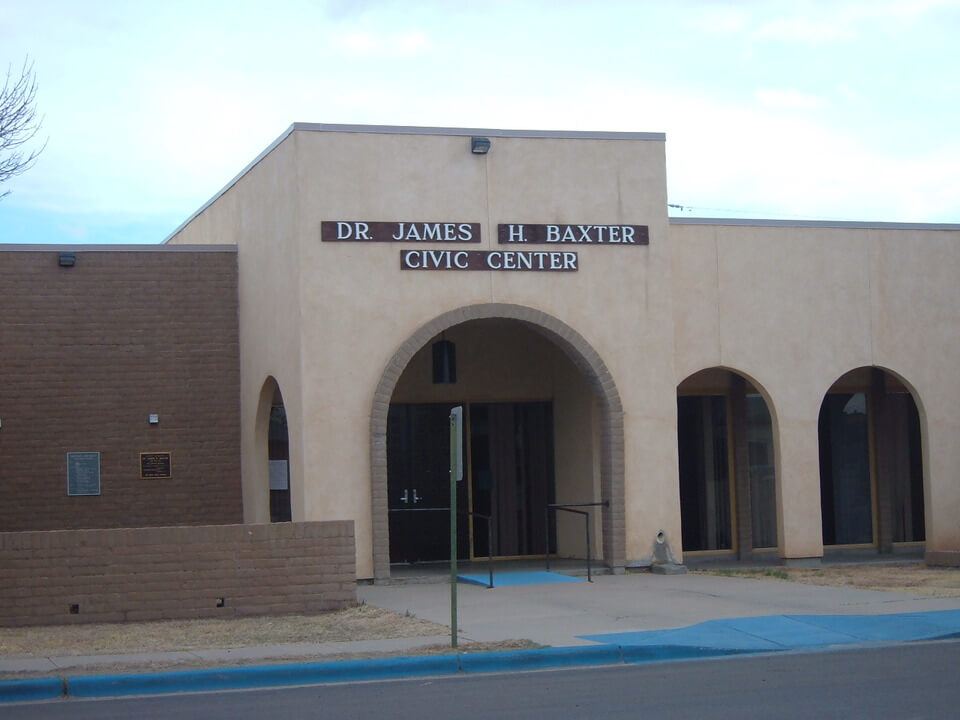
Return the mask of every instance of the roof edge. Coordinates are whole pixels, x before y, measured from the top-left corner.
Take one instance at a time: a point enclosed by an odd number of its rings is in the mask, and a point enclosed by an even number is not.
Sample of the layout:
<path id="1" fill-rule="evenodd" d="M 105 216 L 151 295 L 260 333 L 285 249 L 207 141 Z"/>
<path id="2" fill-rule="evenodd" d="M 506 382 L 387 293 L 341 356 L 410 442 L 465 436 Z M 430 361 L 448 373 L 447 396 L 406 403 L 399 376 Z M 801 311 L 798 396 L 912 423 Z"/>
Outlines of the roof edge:
<path id="1" fill-rule="evenodd" d="M 193 213 L 161 241 L 160 245 L 165 245 L 191 222 L 234 186 L 237 182 L 277 147 L 294 131 L 296 124 L 295 122 L 262 151 L 247 165 L 197 210 Z"/>
<path id="2" fill-rule="evenodd" d="M 50 244 L 0 244 L 0 252 L 49 252 L 53 253 L 66 252 L 80 253 L 87 252 L 162 252 L 237 253 L 237 245 L 212 244 L 182 245 L 148 244 L 78 244 L 52 243 Z"/>
<path id="3" fill-rule="evenodd" d="M 666 133 L 658 132 L 593 131 L 533 130 L 415 126 L 335 124 L 295 122 L 291 127 L 292 131 L 325 132 L 414 135 L 463 136 L 483 135 L 504 138 L 546 138 L 569 139 L 627 140 L 665 141 Z"/>
<path id="4" fill-rule="evenodd" d="M 960 224 L 944 223 L 871 222 L 867 221 L 813 220 L 794 220 L 719 218 L 696 218 L 668 217 L 669 224 L 682 225 L 708 225 L 758 227 L 790 227 L 862 229 L 917 230 L 931 230 L 960 231 Z"/>

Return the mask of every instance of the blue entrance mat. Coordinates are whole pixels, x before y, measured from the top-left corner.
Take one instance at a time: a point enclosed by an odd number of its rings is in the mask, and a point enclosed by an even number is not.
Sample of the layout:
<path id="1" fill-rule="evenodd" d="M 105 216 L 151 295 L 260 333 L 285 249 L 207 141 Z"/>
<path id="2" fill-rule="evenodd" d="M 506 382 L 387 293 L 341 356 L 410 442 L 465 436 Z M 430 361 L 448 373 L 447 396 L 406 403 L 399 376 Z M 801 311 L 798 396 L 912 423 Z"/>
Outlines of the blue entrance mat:
<path id="1" fill-rule="evenodd" d="M 573 577 L 545 571 L 530 571 L 528 572 L 518 572 L 494 573 L 493 580 L 494 587 L 500 587 L 556 583 L 583 582 L 582 578 Z M 488 586 L 489 574 L 462 574 L 458 576 L 458 582 Z"/>

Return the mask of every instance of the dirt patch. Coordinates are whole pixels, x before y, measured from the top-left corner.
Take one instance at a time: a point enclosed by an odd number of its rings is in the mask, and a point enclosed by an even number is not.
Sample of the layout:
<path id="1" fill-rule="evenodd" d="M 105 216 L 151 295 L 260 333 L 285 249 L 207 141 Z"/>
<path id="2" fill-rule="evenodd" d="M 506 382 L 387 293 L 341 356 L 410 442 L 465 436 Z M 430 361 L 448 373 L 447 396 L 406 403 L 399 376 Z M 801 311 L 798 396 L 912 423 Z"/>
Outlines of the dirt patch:
<path id="1" fill-rule="evenodd" d="M 55 671 L 34 671 L 0 672 L 0 680 L 11 680 L 50 676 L 71 677 L 106 674 L 131 674 L 209 669 L 255 665 L 259 666 L 281 664 L 331 662 L 417 656 L 443 655 L 456 653 L 467 654 L 501 651 L 537 649 L 544 647 L 528 640 L 508 640 L 495 642 L 461 642 L 456 652 L 448 644 L 432 644 L 405 650 L 285 656 L 281 655 L 255 659 L 229 658 L 220 659 L 182 658 L 165 660 L 91 663 Z"/>
<path id="2" fill-rule="evenodd" d="M 819 568 L 757 568 L 701 569 L 694 572 L 737 577 L 767 578 L 818 585 L 850 587 L 928 597 L 960 597 L 960 568 L 943 568 L 929 567 L 921 563 L 886 563 L 882 564 L 847 564 L 826 566 Z"/>
<path id="3" fill-rule="evenodd" d="M 0 655 L 26 657 L 68 656 L 221 649 L 293 643 L 320 643 L 443 635 L 450 630 L 445 626 L 366 605 L 361 605 L 343 611 L 316 615 L 170 621 L 106 624 L 0 628 Z"/>
<path id="4" fill-rule="evenodd" d="M 449 635 L 449 627 L 366 605 L 342 611 L 317 615 L 54 626 L 0 628 L 0 656 L 8 658 L 34 658 L 155 653 L 268 646 L 292 643 L 326 643 Z M 453 651 L 447 642 L 394 651 L 284 655 L 280 650 L 276 656 L 255 659 L 229 658 L 211 660 L 194 657 L 163 658 L 153 661 L 118 662 L 105 658 L 103 663 L 94 661 L 55 672 L 47 671 L 0 672 L 0 679 L 15 679 L 55 675 L 71 677 L 80 675 L 155 672 L 298 662 L 326 662 L 408 656 L 449 654 Z M 460 641 L 459 653 L 469 653 L 540 648 L 529 640 L 507 640 L 487 643 Z"/>

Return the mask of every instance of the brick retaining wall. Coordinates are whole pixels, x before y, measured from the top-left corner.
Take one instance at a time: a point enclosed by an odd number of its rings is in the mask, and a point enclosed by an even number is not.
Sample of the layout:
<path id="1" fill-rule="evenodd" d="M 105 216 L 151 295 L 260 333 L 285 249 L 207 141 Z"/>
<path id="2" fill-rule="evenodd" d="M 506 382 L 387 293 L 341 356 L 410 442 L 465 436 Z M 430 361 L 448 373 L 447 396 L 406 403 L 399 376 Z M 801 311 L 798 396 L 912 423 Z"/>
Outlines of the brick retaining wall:
<path id="1" fill-rule="evenodd" d="M 356 603 L 355 544 L 353 521 L 335 521 L 242 525 L 194 526 L 0 533 L 0 624 L 4 626 L 291 614 L 341 609 Z"/>

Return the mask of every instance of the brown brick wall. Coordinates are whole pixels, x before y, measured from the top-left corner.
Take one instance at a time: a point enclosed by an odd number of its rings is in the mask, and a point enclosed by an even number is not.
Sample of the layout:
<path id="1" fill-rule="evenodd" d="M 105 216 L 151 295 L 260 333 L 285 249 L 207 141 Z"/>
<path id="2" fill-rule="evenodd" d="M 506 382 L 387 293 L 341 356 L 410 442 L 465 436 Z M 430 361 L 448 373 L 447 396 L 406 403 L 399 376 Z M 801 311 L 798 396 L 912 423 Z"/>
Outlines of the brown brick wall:
<path id="1" fill-rule="evenodd" d="M 147 246 L 140 249 L 69 249 L 77 255 L 75 267 L 59 267 L 59 250 L 0 250 L 0 286 L 3 290 L 0 338 L 0 531 L 235 523 L 242 521 L 239 457 L 239 371 L 236 251 L 199 251 Z M 101 495 L 67 497 L 66 452 L 100 451 Z M 160 480 L 140 480 L 139 452 L 170 451 L 173 477 Z M 148 425 L 149 413 L 159 413 L 159 425 Z"/>
<path id="2" fill-rule="evenodd" d="M 354 522 L 350 521 L 296 523 L 0 533 L 0 625 L 6 626 L 308 613 L 345 608 L 356 603 Z"/>

